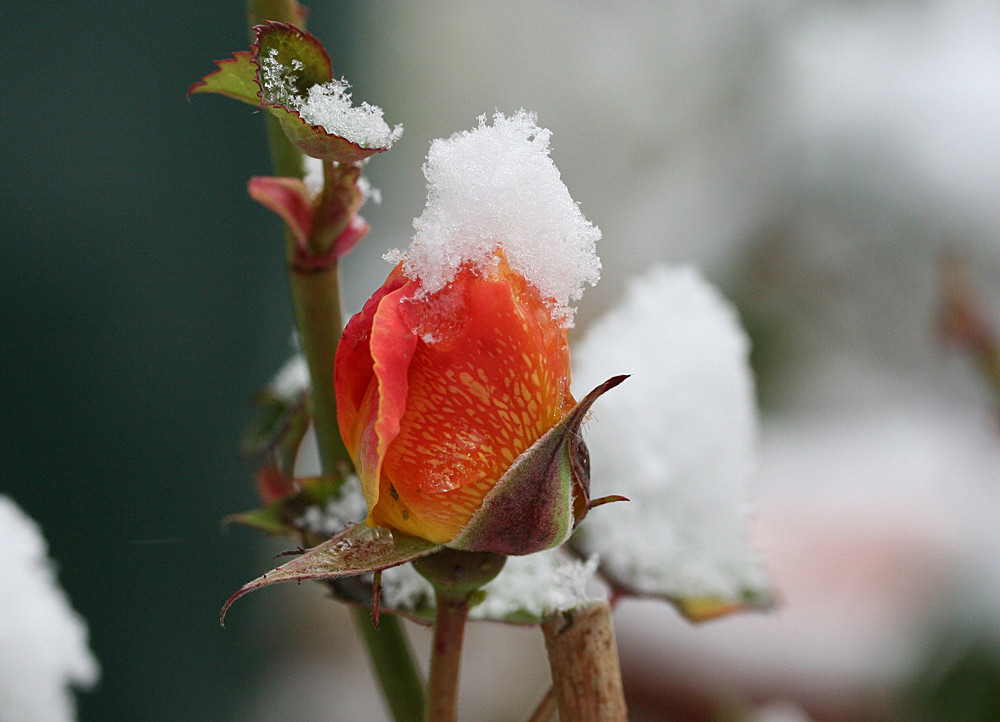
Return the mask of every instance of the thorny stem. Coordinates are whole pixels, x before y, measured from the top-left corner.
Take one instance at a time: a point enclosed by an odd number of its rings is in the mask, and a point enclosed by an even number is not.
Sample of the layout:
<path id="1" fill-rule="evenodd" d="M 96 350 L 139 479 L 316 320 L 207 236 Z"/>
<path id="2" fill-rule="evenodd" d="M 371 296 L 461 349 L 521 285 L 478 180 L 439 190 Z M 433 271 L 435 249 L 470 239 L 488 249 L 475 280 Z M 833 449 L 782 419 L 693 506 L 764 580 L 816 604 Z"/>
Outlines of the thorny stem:
<path id="1" fill-rule="evenodd" d="M 289 253 L 289 278 L 296 322 L 312 382 L 311 402 L 323 472 L 343 477 L 351 464 L 337 427 L 335 395 L 333 385 L 333 363 L 342 325 L 337 264 L 312 273 L 297 271 L 292 254 L 295 246 L 286 233 L 285 246 Z M 397 722 L 415 722 L 423 703 L 422 682 L 401 623 L 395 616 L 385 614 L 379 630 L 374 630 L 366 610 L 360 610 L 355 617 L 370 654 L 382 692 Z M 302 155 L 286 138 L 276 118 L 267 113 L 265 119 L 274 173 L 280 176 L 301 177 L 303 173 Z M 302 26 L 305 17 L 297 0 L 247 0 L 248 28 L 270 19 Z"/>
<path id="2" fill-rule="evenodd" d="M 428 689 L 426 722 L 453 722 L 457 719 L 458 691 L 463 640 L 471 593 L 454 593 L 439 588 L 436 593 L 436 613 Z"/>

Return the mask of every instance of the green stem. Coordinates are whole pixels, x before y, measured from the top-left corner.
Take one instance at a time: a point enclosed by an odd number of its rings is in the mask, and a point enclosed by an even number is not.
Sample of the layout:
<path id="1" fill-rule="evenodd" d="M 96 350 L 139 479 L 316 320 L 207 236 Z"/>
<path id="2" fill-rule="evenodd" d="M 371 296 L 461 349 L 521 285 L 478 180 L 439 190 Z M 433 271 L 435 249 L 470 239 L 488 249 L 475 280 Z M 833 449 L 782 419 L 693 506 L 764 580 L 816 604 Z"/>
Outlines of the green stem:
<path id="1" fill-rule="evenodd" d="M 296 323 L 312 383 L 311 406 L 324 473 L 342 476 L 350 467 L 350 460 L 339 434 L 333 379 L 333 365 L 337 344 L 343 326 L 340 303 L 339 280 L 336 264 L 317 272 L 304 272 L 295 267 L 294 246 L 286 234 L 290 286 Z M 416 720 L 422 707 L 422 682 L 403 629 L 397 618 L 383 615 L 381 630 L 375 630 L 365 610 L 360 610 L 355 617 L 372 659 L 383 694 L 397 722 Z M 278 176 L 301 177 L 303 173 L 302 155 L 287 139 L 276 118 L 267 113 L 265 119 L 273 169 Z M 296 0 L 246 0 L 248 29 L 268 19 L 304 26 L 304 10 Z"/>
<path id="2" fill-rule="evenodd" d="M 339 289 L 338 265 L 334 263 L 326 269 L 306 271 L 291 266 L 289 275 L 294 313 L 302 350 L 310 372 L 311 384 L 310 401 L 323 473 L 341 476 L 350 468 L 350 459 L 339 432 L 336 409 L 334 382 L 334 361 L 342 324 Z"/>
<path id="3" fill-rule="evenodd" d="M 469 607 L 470 593 L 453 593 L 438 588 L 436 592 L 436 614 L 429 680 L 426 722 L 454 722 L 457 718 L 459 680 L 464 633 Z"/>
<path id="4" fill-rule="evenodd" d="M 400 619 L 394 615 L 383 612 L 380 616 L 380 626 L 376 629 L 372 624 L 368 609 L 359 606 L 353 610 L 357 625 L 367 645 L 371 660 L 378 677 L 383 680 L 382 693 L 396 722 L 421 722 L 424 703 L 424 694 L 420 673 L 413 660 L 405 630 Z M 404 650 L 406 654 L 400 654 L 400 650 Z"/>

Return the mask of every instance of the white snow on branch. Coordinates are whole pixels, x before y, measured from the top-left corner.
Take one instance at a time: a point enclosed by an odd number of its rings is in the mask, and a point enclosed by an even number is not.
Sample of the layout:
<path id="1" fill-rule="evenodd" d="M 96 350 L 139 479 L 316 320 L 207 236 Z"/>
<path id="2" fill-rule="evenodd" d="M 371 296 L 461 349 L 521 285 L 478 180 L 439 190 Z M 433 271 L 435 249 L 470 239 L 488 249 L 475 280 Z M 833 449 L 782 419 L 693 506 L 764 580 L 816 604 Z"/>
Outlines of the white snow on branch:
<path id="1" fill-rule="evenodd" d="M 54 566 L 48 556 L 47 545 L 38 526 L 8 497 L 0 495 L 0 594 L 0 720 L 59 722 L 76 718 L 72 687 L 87 689 L 99 678 L 99 666 L 88 646 L 88 633 L 85 621 L 72 609 L 65 593 L 58 583 Z"/>
<path id="2" fill-rule="evenodd" d="M 632 378 L 600 399 L 583 431 L 592 457 L 592 497 L 621 493 L 632 501 L 595 509 L 581 525 L 577 538 L 588 553 L 596 553 L 612 572 L 645 592 L 680 598 L 715 597 L 735 601 L 766 589 L 764 576 L 747 541 L 746 484 L 755 467 L 759 432 L 752 375 L 748 363 L 749 342 L 732 307 L 691 268 L 656 267 L 630 284 L 623 302 L 595 323 L 574 353 L 577 396 L 612 375 L 629 372 Z"/>
<path id="3" fill-rule="evenodd" d="M 463 263 L 484 271 L 493 262 L 495 250 L 501 246 L 511 267 L 522 274 L 552 304 L 555 317 L 571 322 L 570 304 L 580 298 L 585 284 L 596 284 L 601 271 L 595 247 L 601 231 L 583 217 L 549 155 L 550 130 L 539 128 L 535 114 L 521 110 L 507 117 L 497 112 L 491 125 L 480 115 L 478 128 L 433 141 L 423 170 L 428 183 L 428 199 L 423 213 L 414 222 L 415 234 L 406 253 L 394 249 L 385 257 L 392 262 L 405 261 L 404 268 L 409 277 L 420 280 L 425 291 L 431 293 L 446 287 Z"/>

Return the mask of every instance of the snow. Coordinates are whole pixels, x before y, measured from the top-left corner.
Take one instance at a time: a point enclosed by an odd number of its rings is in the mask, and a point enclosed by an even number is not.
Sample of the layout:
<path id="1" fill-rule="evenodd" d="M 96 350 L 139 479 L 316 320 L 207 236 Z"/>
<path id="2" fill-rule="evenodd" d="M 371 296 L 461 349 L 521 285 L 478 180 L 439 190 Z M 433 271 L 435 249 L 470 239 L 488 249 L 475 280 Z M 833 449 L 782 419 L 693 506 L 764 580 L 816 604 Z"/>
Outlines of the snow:
<path id="1" fill-rule="evenodd" d="M 585 562 L 567 558 L 558 548 L 524 556 L 509 557 L 501 573 L 483 588 L 486 593 L 485 599 L 470 610 L 470 619 L 477 620 L 503 621 L 513 617 L 539 619 L 545 615 L 573 609 L 597 598 L 588 588 L 597 568 L 597 559 L 592 559 Z M 410 564 L 383 571 L 382 599 L 387 608 L 419 608 L 434 599 L 431 585 L 413 569 Z"/>
<path id="2" fill-rule="evenodd" d="M 502 248 L 511 267 L 522 274 L 553 306 L 553 316 L 571 322 L 571 303 L 581 298 L 584 285 L 598 282 L 601 264 L 594 249 L 601 232 L 583 217 L 549 155 L 551 131 L 538 127 L 536 115 L 522 109 L 509 117 L 496 112 L 491 126 L 482 115 L 476 129 L 433 141 L 423 170 L 428 184 L 428 199 L 423 213 L 414 222 L 415 234 L 407 251 L 392 250 L 385 258 L 395 263 L 402 259 L 407 276 L 420 281 L 426 294 L 444 289 L 464 263 L 483 272 L 494 262 L 495 249 Z"/>
<path id="3" fill-rule="evenodd" d="M 363 101 L 360 106 L 352 106 L 350 86 L 344 79 L 334 79 L 328 82 L 311 86 L 304 97 L 297 94 L 291 81 L 302 64 L 295 61 L 291 69 L 277 61 L 278 49 L 271 49 L 270 56 L 261 59 L 261 83 L 275 101 L 298 113 L 309 124 L 322 127 L 327 133 L 344 138 L 364 148 L 389 148 L 402 136 L 403 128 L 400 124 L 390 130 L 383 117 L 383 109 Z"/>
<path id="4" fill-rule="evenodd" d="M 356 476 L 351 475 L 345 478 L 338 497 L 328 500 L 324 506 L 314 505 L 305 508 L 301 517 L 295 521 L 295 525 L 326 536 L 332 536 L 344 530 L 348 525 L 362 522 L 367 514 L 367 505 L 360 488 L 360 483 Z"/>
<path id="5" fill-rule="evenodd" d="M 648 593 L 665 593 L 675 597 L 717 597 L 736 601 L 747 592 L 763 592 L 766 584 L 756 556 L 748 545 L 746 487 L 756 465 L 758 424 L 752 376 L 748 364 L 749 344 L 732 307 L 692 269 L 658 266 L 631 283 L 623 302 L 596 322 L 574 353 L 577 396 L 616 373 L 630 373 L 630 379 L 598 401 L 583 431 L 592 457 L 592 498 L 620 493 L 632 501 L 595 509 L 579 527 L 577 540 L 615 573 Z"/>
<path id="6" fill-rule="evenodd" d="M 0 719 L 22 722 L 37 721 L 52 722 L 75 719 L 75 702 L 71 687 L 85 689 L 94 685 L 99 677 L 99 666 L 88 647 L 87 624 L 71 607 L 66 595 L 58 583 L 54 566 L 48 556 L 47 546 L 38 526 L 8 496 L 0 496 L 0 569 L 4 570 L 0 589 Z"/>
<path id="7" fill-rule="evenodd" d="M 270 383 L 270 391 L 276 396 L 290 402 L 297 400 L 301 394 L 307 391 L 311 385 L 308 368 L 304 357 L 300 354 L 295 354 L 284 363 Z"/>

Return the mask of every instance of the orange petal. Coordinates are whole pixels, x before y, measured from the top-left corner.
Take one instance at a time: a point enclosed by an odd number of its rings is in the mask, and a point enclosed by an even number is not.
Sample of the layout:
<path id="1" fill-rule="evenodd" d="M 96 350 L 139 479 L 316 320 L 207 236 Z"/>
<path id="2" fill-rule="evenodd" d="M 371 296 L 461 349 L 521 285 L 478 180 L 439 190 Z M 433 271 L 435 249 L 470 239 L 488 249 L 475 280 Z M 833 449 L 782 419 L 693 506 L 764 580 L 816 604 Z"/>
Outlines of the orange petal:
<path id="1" fill-rule="evenodd" d="M 385 433 L 375 433 L 379 440 L 392 438 L 384 454 L 378 449 L 380 494 L 369 515 L 372 522 L 440 543 L 450 541 L 462 528 L 515 458 L 569 413 L 574 403 L 569 391 L 569 360 L 565 329 L 555 323 L 539 295 L 500 258 L 497 268 L 485 279 L 463 269 L 447 289 L 421 299 L 401 295 L 395 310 L 385 309 L 384 334 L 396 341 L 375 346 L 374 338 L 389 296 L 381 302 L 372 345 L 380 391 L 400 388 L 398 348 L 405 328 L 415 337 L 415 347 L 407 365 L 405 411 L 395 428 L 398 397 L 386 406 L 386 415 L 377 418 Z M 395 360 L 379 365 L 379 353 L 393 353 Z"/>

